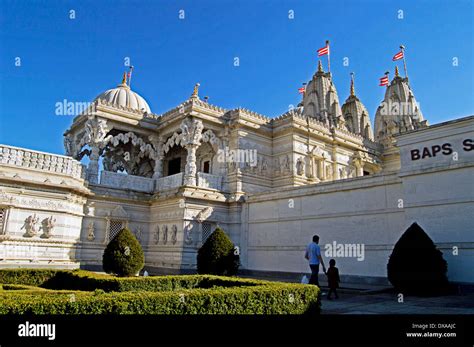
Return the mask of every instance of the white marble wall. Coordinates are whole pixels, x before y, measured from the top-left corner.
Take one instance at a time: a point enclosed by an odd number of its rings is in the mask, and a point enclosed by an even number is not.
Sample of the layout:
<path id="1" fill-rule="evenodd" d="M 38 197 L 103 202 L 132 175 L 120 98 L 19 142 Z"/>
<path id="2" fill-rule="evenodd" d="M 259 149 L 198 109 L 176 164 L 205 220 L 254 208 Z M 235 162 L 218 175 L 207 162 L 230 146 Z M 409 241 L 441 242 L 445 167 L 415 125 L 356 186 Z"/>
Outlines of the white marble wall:
<path id="1" fill-rule="evenodd" d="M 248 269 L 265 271 L 308 272 L 308 266 L 303 251 L 315 233 L 321 237 L 321 246 L 335 242 L 343 244 L 364 244 L 365 256 L 363 262 L 351 257 L 336 258 L 341 274 L 376 277 L 385 277 L 388 258 L 395 243 L 412 222 L 418 222 L 442 251 L 448 263 L 450 281 L 474 282 L 474 235 L 471 230 L 474 211 L 474 186 L 472 182 L 474 162 L 474 151 L 463 151 L 456 162 L 441 155 L 439 161 L 434 158 L 425 158 L 432 162 L 415 161 L 415 165 L 407 156 L 412 148 L 426 144 L 430 147 L 437 143 L 452 143 L 455 148 L 466 138 L 474 122 L 471 118 L 400 137 L 399 142 L 402 161 L 401 173 L 382 174 L 285 190 L 278 192 L 256 194 L 250 196 L 246 207 L 248 215 L 242 227 L 243 232 L 245 263 Z"/>

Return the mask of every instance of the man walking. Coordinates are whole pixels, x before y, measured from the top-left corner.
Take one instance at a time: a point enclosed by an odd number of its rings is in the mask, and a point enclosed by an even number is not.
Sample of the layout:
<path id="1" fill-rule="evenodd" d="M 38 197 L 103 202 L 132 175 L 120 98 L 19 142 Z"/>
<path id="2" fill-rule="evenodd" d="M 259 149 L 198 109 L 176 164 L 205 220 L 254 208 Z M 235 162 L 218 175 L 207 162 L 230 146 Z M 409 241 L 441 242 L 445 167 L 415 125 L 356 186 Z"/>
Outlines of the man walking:
<path id="1" fill-rule="evenodd" d="M 311 269 L 311 276 L 308 284 L 313 284 L 319 286 L 318 273 L 319 275 L 319 264 L 321 264 L 325 274 L 326 270 L 323 260 L 321 256 L 321 252 L 319 244 L 319 236 L 314 234 L 313 241 L 307 247 L 305 257 L 309 262 L 309 265 Z"/>

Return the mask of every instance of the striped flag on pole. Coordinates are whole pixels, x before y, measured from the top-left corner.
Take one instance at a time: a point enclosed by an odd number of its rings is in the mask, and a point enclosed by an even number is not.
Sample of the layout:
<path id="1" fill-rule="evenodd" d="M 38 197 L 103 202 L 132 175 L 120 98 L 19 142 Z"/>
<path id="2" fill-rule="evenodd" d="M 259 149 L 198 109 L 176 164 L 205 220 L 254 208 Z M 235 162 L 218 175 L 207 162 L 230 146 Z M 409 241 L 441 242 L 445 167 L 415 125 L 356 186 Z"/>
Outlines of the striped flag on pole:
<path id="1" fill-rule="evenodd" d="M 317 50 L 318 54 L 318 57 L 325 55 L 328 55 L 329 53 L 329 46 L 327 42 L 326 45 L 326 46 L 321 48 Z"/>
<path id="2" fill-rule="evenodd" d="M 389 82 L 389 80 L 388 75 L 386 75 L 378 80 L 380 80 L 380 82 L 379 86 L 388 86 Z"/>
<path id="3" fill-rule="evenodd" d="M 302 87 L 298 89 L 299 94 L 304 94 L 305 92 L 305 87 Z"/>
<path id="4" fill-rule="evenodd" d="M 401 51 L 394 55 L 392 59 L 392 61 L 395 61 L 400 60 L 404 58 L 404 53 L 402 49 Z"/>

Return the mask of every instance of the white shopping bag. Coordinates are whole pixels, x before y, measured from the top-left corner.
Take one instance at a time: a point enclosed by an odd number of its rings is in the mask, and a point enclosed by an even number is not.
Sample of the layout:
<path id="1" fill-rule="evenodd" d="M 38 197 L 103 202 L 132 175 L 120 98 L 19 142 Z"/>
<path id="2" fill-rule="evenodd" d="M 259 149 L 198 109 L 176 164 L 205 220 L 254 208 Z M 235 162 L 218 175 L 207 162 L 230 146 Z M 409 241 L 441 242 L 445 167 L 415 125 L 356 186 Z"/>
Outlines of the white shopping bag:
<path id="1" fill-rule="evenodd" d="M 309 284 L 309 280 L 307 276 L 305 274 L 302 278 L 301 283 L 304 284 Z"/>

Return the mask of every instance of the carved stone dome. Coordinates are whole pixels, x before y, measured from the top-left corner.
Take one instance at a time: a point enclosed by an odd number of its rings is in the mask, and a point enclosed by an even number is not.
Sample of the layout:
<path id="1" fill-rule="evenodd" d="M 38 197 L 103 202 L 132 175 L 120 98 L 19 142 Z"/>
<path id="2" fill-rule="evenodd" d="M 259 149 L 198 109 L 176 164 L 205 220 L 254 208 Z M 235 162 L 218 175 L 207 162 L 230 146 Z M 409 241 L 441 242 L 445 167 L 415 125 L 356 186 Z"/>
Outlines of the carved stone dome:
<path id="1" fill-rule="evenodd" d="M 99 99 L 106 102 L 116 106 L 133 109 L 138 111 L 143 112 L 151 113 L 150 107 L 146 101 L 138 94 L 132 91 L 126 83 L 124 79 L 116 88 L 110 89 L 97 96 L 94 101 Z"/>

